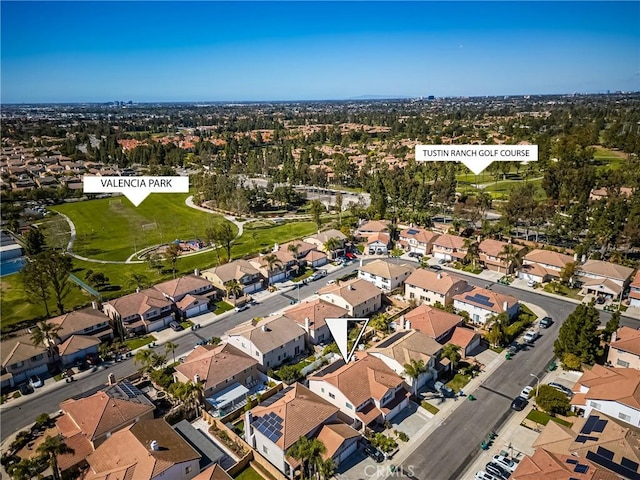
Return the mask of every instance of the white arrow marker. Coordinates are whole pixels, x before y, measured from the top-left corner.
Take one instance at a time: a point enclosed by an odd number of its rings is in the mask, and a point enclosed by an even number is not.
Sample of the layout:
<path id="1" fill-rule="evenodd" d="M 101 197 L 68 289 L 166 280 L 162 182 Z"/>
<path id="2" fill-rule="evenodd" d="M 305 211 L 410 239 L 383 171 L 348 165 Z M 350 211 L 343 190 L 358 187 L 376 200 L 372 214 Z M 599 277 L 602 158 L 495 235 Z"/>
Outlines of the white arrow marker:
<path id="1" fill-rule="evenodd" d="M 361 338 L 365 331 L 370 319 L 366 318 L 326 318 L 325 321 L 334 339 L 345 362 L 348 363 L 353 355 L 359 343 Z M 358 336 L 350 352 L 348 352 L 348 322 L 361 322 L 364 321 L 365 323 Z"/>

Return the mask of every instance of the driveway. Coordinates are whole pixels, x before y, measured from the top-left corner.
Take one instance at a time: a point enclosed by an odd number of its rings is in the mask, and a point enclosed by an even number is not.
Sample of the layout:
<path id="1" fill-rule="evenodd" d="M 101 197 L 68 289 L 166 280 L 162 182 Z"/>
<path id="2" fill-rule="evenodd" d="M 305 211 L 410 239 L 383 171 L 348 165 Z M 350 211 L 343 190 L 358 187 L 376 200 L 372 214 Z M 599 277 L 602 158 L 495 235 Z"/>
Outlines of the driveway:
<path id="1" fill-rule="evenodd" d="M 414 402 L 410 402 L 408 407 L 406 408 L 391 420 L 392 429 L 406 433 L 410 438 L 417 434 L 421 430 L 426 427 L 430 420 L 426 413 Z M 398 445 L 402 448 L 402 442 Z"/>

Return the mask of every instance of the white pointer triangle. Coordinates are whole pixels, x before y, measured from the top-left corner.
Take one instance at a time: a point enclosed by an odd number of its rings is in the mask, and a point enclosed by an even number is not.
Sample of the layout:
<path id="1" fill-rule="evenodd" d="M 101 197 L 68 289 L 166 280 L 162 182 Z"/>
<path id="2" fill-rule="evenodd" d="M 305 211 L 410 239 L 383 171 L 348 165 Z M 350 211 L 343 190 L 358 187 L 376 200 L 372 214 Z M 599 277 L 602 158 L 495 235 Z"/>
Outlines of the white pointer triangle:
<path id="1" fill-rule="evenodd" d="M 325 321 L 334 339 L 345 362 L 348 363 L 358 345 L 361 338 L 365 331 L 370 319 L 366 318 L 326 318 Z M 348 352 L 348 322 L 361 322 L 364 321 L 365 323 L 358 336 L 350 352 Z"/>

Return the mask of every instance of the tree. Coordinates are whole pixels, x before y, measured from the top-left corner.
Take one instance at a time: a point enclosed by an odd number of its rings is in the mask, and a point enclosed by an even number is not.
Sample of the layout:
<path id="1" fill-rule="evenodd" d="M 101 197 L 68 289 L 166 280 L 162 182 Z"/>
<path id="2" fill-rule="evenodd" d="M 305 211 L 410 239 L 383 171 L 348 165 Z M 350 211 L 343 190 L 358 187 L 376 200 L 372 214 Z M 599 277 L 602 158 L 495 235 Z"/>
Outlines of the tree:
<path id="1" fill-rule="evenodd" d="M 322 454 L 326 453 L 326 448 L 320 440 L 316 439 L 309 440 L 306 436 L 301 436 L 287 451 L 287 455 L 288 455 L 297 460 L 301 461 L 303 470 L 302 478 L 311 478 L 315 475 L 322 463 Z"/>
<path id="2" fill-rule="evenodd" d="M 600 352 L 600 335 L 598 331 L 599 319 L 599 313 L 593 301 L 587 305 L 581 304 L 570 314 L 562 325 L 559 330 L 558 337 L 554 343 L 554 352 L 557 357 L 564 359 L 565 355 L 569 353 L 577 356 L 581 362 L 592 366 Z"/>
<path id="3" fill-rule="evenodd" d="M 487 337 L 492 347 L 499 347 L 505 339 L 505 329 L 501 322 L 497 320 L 490 322 L 486 322 L 489 324 L 488 329 Z"/>
<path id="4" fill-rule="evenodd" d="M 479 250 L 478 243 L 474 239 L 470 238 L 464 238 L 464 248 L 468 249 L 464 259 L 466 263 L 471 263 L 474 268 L 476 267 L 476 263 L 479 259 Z"/>
<path id="5" fill-rule="evenodd" d="M 343 200 L 343 196 L 341 192 L 336 192 L 335 199 L 335 208 L 338 212 L 339 218 L 339 224 L 343 223 L 342 222 L 342 212 Z"/>
<path id="6" fill-rule="evenodd" d="M 324 247 L 325 251 L 332 257 L 333 257 L 333 252 L 339 248 L 341 247 L 342 243 L 339 238 L 335 237 L 331 237 L 325 242 Z"/>
<path id="7" fill-rule="evenodd" d="M 180 246 L 176 243 L 171 243 L 166 249 L 164 253 L 164 258 L 171 264 L 174 279 L 176 276 L 176 271 L 177 263 L 178 259 L 181 254 Z"/>
<path id="8" fill-rule="evenodd" d="M 225 284 L 225 288 L 228 296 L 231 297 L 237 298 L 243 294 L 244 290 L 240 283 L 237 279 L 233 279 Z"/>
<path id="9" fill-rule="evenodd" d="M 292 243 L 291 242 L 288 246 L 288 250 L 293 256 L 293 257 L 297 259 L 298 257 L 300 246 L 300 244 Z"/>
<path id="10" fill-rule="evenodd" d="M 293 365 L 287 365 L 278 370 L 278 375 L 283 382 L 290 384 L 297 380 L 302 376 L 300 370 Z"/>
<path id="11" fill-rule="evenodd" d="M 331 458 L 328 458 L 319 464 L 319 471 L 321 480 L 328 480 L 332 478 L 334 474 L 335 470 L 337 466 L 335 461 Z"/>
<path id="12" fill-rule="evenodd" d="M 8 474 L 15 480 L 29 480 L 38 475 L 38 470 L 41 470 L 39 458 L 34 458 L 30 459 L 23 459 L 17 464 L 8 465 L 6 469 Z"/>
<path id="13" fill-rule="evenodd" d="M 30 257 L 34 256 L 43 252 L 45 248 L 45 238 L 42 232 L 37 228 L 30 228 L 23 236 L 25 250 L 25 254 Z"/>
<path id="14" fill-rule="evenodd" d="M 58 332 L 61 328 L 61 326 L 54 323 L 42 321 L 37 324 L 31 335 L 31 340 L 34 345 L 46 347 L 49 353 L 50 358 L 54 358 L 55 352 L 55 340 L 59 340 Z"/>
<path id="15" fill-rule="evenodd" d="M 309 211 L 313 221 L 315 222 L 318 230 L 320 230 L 322 223 L 321 216 L 326 210 L 323 204 L 318 200 L 313 200 L 310 205 Z"/>
<path id="16" fill-rule="evenodd" d="M 615 311 L 611 316 L 611 317 L 607 322 L 602 332 L 602 338 L 605 343 L 610 342 L 612 336 L 618 329 L 620 325 L 620 311 Z"/>
<path id="17" fill-rule="evenodd" d="M 461 355 L 459 352 L 461 348 L 460 346 L 452 344 L 448 344 L 443 347 L 441 355 L 444 358 L 448 358 L 452 364 L 452 368 L 455 370 L 456 366 L 461 359 Z"/>
<path id="18" fill-rule="evenodd" d="M 54 477 L 56 480 L 60 480 L 60 474 L 57 461 L 57 457 L 60 455 L 69 454 L 74 454 L 75 450 L 67 446 L 59 436 L 53 437 L 49 436 L 37 447 L 37 452 L 47 457 L 53 472 Z"/>
<path id="19" fill-rule="evenodd" d="M 73 267 L 71 258 L 63 253 L 57 252 L 43 252 L 35 256 L 35 262 L 41 262 L 44 273 L 48 279 L 50 286 L 56 300 L 56 305 L 61 316 L 64 312 L 64 300 L 70 292 L 70 284 L 68 280 Z"/>
<path id="20" fill-rule="evenodd" d="M 38 300 L 44 306 L 47 318 L 50 316 L 48 301 L 51 295 L 49 288 L 50 284 L 49 279 L 42 263 L 36 260 L 28 261 L 20 274 L 22 283 L 26 294 L 30 297 Z"/>
<path id="21" fill-rule="evenodd" d="M 562 392 L 548 385 L 543 385 L 539 386 L 538 394 L 535 398 L 536 404 L 543 410 L 552 415 L 559 414 L 564 415 L 570 410 L 570 403 L 568 397 Z"/>
<path id="22" fill-rule="evenodd" d="M 152 354 L 154 353 L 148 349 L 139 349 L 136 353 L 134 357 L 134 364 L 142 364 L 143 370 L 148 372 L 152 369 L 151 365 L 153 361 Z"/>
<path id="23" fill-rule="evenodd" d="M 91 274 L 89 278 L 89 283 L 93 286 L 97 288 L 98 288 L 105 285 L 109 283 L 109 278 L 104 275 L 104 274 L 100 272 L 96 272 Z"/>
<path id="24" fill-rule="evenodd" d="M 228 261 L 231 261 L 231 249 L 232 243 L 235 238 L 235 236 L 231 222 L 225 221 L 216 225 L 218 241 L 223 245 L 226 251 Z"/>
<path id="25" fill-rule="evenodd" d="M 513 244 L 507 243 L 499 253 L 499 257 L 503 257 L 506 264 L 506 273 L 511 273 L 515 269 L 517 270 L 521 265 L 521 258 L 519 255 L 519 251 Z"/>
<path id="26" fill-rule="evenodd" d="M 217 265 L 220 266 L 220 257 L 219 250 L 220 246 L 219 244 L 220 242 L 218 232 L 217 225 L 214 225 L 207 228 L 205 234 L 206 240 L 210 245 L 214 246 L 217 257 Z"/>
<path id="27" fill-rule="evenodd" d="M 563 266 L 560 272 L 560 278 L 563 284 L 569 285 L 573 283 L 573 278 L 575 274 L 577 268 L 578 262 L 569 262 Z"/>
<path id="28" fill-rule="evenodd" d="M 173 361 L 174 365 L 176 363 L 175 356 L 175 351 L 178 347 L 178 344 L 168 341 L 168 342 L 164 344 L 164 349 L 167 354 L 171 353 L 173 357 Z"/>
<path id="29" fill-rule="evenodd" d="M 279 265 L 282 266 L 282 263 L 280 259 L 274 254 L 268 254 L 270 255 L 265 255 L 263 258 L 264 260 L 267 264 L 268 274 L 268 278 L 270 284 L 270 282 L 271 276 L 274 270 L 275 265 Z"/>
<path id="30" fill-rule="evenodd" d="M 128 275 L 127 282 L 127 286 L 132 287 L 138 289 L 138 288 L 143 289 L 148 283 L 148 279 L 145 275 L 137 273 L 132 273 Z"/>
<path id="31" fill-rule="evenodd" d="M 368 326 L 378 331 L 383 332 L 387 332 L 389 328 L 391 321 L 388 315 L 382 313 L 378 313 L 372 316 Z"/>
<path id="32" fill-rule="evenodd" d="M 404 371 L 407 376 L 412 379 L 412 386 L 414 391 L 414 395 L 417 396 L 418 380 L 419 376 L 427 371 L 427 368 L 423 360 L 411 359 L 409 363 L 404 364 Z"/>

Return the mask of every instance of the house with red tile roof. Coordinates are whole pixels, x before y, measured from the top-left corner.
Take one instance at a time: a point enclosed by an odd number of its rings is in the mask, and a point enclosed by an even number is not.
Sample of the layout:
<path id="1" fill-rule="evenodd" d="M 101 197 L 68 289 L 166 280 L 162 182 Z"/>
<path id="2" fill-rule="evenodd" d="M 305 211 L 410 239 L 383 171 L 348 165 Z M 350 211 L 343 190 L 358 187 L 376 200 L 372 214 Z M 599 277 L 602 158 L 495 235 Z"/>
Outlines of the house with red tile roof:
<path id="1" fill-rule="evenodd" d="M 414 271 L 405 281 L 405 298 L 409 300 L 413 299 L 417 302 L 432 305 L 438 302 L 444 306 L 451 304 L 455 295 L 467 288 L 467 282 L 461 278 L 443 271 L 434 272 L 436 271 L 419 268 Z"/>
<path id="2" fill-rule="evenodd" d="M 307 338 L 308 342 L 315 345 L 323 343 L 329 343 L 332 337 L 326 322 L 326 318 L 342 318 L 348 316 L 348 310 L 319 298 L 312 301 L 303 302 L 294 306 L 290 307 L 284 311 L 284 315 L 293 320 L 304 329 L 307 334 Z"/>
<path id="3" fill-rule="evenodd" d="M 635 275 L 633 280 L 630 285 L 629 298 L 629 306 L 632 307 L 640 308 L 640 270 L 638 270 Z"/>
<path id="4" fill-rule="evenodd" d="M 572 410 L 580 412 L 586 417 L 592 414 L 593 410 L 600 412 L 636 427 L 640 427 L 640 370 L 632 368 L 620 368 L 604 367 L 597 364 L 590 370 L 586 371 L 576 383 L 572 389 L 575 393 L 571 401 Z"/>
<path id="5" fill-rule="evenodd" d="M 448 261 L 461 261 L 467 254 L 467 247 L 465 246 L 467 239 L 460 236 L 448 234 L 443 234 L 434 239 L 432 249 L 434 258 L 441 259 Z"/>
<path id="6" fill-rule="evenodd" d="M 173 302 L 157 289 L 149 288 L 103 303 L 103 312 L 112 320 L 112 324 L 117 332 L 119 322 L 126 333 L 133 332 L 153 332 L 167 327 L 176 318 L 173 309 Z"/>
<path id="7" fill-rule="evenodd" d="M 576 268 L 575 277 L 575 282 L 582 287 L 580 294 L 584 296 L 589 294 L 614 298 L 618 298 L 626 289 L 630 283 L 633 272 L 632 268 L 600 260 L 588 260 Z"/>
<path id="8" fill-rule="evenodd" d="M 337 407 L 356 422 L 361 422 L 362 428 L 374 424 L 382 425 L 386 420 L 390 420 L 408 405 L 410 395 L 403 378 L 387 365 L 381 359 L 367 353 L 358 352 L 352 361 L 346 364 L 341 360 L 335 362 L 312 376 L 308 380 L 310 390 Z"/>
<path id="9" fill-rule="evenodd" d="M 319 297 L 329 303 L 334 304 L 348 311 L 349 316 L 356 318 L 361 318 L 364 316 L 369 316 L 380 309 L 382 305 L 382 291 L 374 285 L 362 279 L 354 279 L 347 281 L 328 285 L 322 288 L 318 291 Z"/>
<path id="10" fill-rule="evenodd" d="M 566 480 L 570 478 L 576 480 L 619 480 L 620 477 L 609 472 L 586 459 L 576 459 L 573 455 L 552 453 L 542 448 L 538 448 L 532 456 L 524 456 L 517 465 L 516 469 L 512 475 L 513 478 L 519 480 Z"/>
<path id="11" fill-rule="evenodd" d="M 615 367 L 630 368 L 640 370 L 640 329 L 622 326 L 614 333 L 610 342 L 607 362 Z"/>
<path id="12" fill-rule="evenodd" d="M 569 263 L 576 261 L 572 256 L 549 250 L 534 249 L 526 254 L 523 259 L 523 264 L 518 274 L 518 277 L 527 280 L 531 280 L 539 283 L 543 283 L 560 277 L 560 273 L 565 266 Z"/>
<path id="13" fill-rule="evenodd" d="M 512 273 L 516 263 L 512 260 L 507 261 L 506 255 L 503 253 L 506 248 L 514 248 L 516 256 L 521 260 L 527 249 L 523 246 L 517 245 L 492 239 L 484 239 L 478 246 L 480 261 L 484 268 L 502 273 L 508 274 Z"/>
<path id="14" fill-rule="evenodd" d="M 509 319 L 513 318 L 519 312 L 519 303 L 518 299 L 510 295 L 503 294 L 479 287 L 472 286 L 464 291 L 457 294 L 453 297 L 453 305 L 456 310 L 467 312 L 471 321 L 475 323 L 484 325 L 492 317 L 505 313 L 508 315 Z"/>
<path id="15" fill-rule="evenodd" d="M 412 227 L 407 229 L 402 230 L 399 235 L 399 244 L 405 251 L 419 253 L 417 254 L 426 255 L 431 254 L 434 241 L 438 238 L 439 234 L 438 234 L 426 229 L 418 227 Z"/>
<path id="16" fill-rule="evenodd" d="M 383 232 L 371 233 L 373 234 L 368 235 L 366 242 L 367 247 L 369 255 L 385 255 L 388 253 L 391 243 L 391 237 L 389 233 Z"/>

